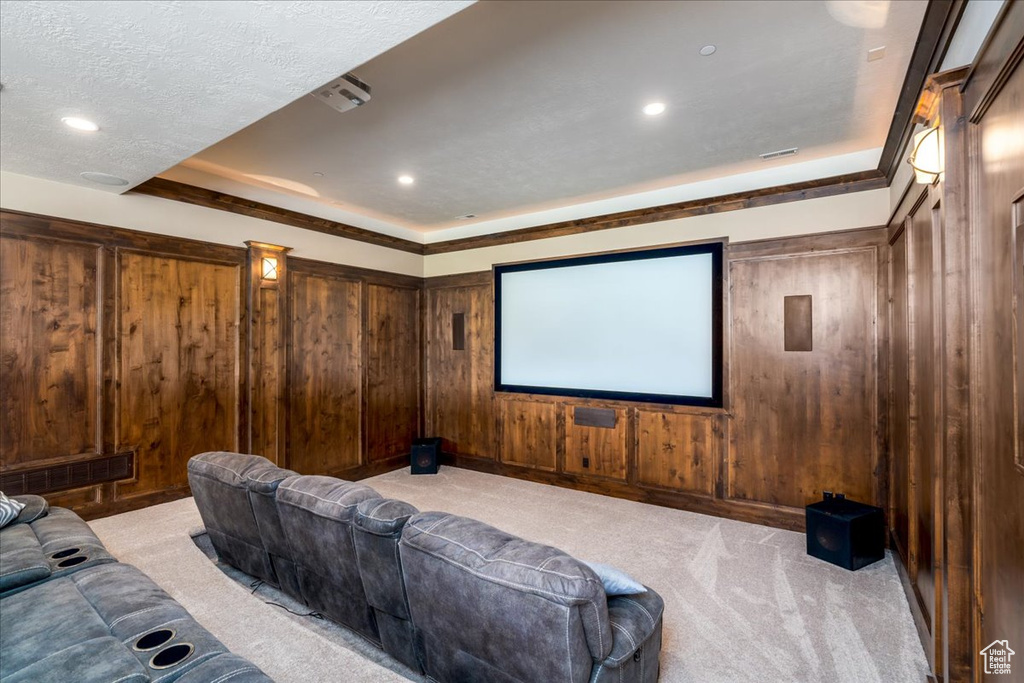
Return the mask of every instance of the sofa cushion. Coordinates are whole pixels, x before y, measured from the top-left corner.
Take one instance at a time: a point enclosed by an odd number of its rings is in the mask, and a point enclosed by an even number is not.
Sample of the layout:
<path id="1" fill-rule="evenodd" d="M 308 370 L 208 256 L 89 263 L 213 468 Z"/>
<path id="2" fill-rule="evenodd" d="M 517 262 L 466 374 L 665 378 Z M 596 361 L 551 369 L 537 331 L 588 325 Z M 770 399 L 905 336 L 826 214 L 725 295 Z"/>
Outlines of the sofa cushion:
<path id="1" fill-rule="evenodd" d="M 68 575 L 93 566 L 110 563 L 115 561 L 90 528 L 76 513 L 63 508 L 53 508 L 46 515 L 26 524 L 16 524 L 0 530 L 0 595 L 7 595 L 26 588 L 36 582 Z"/>
<path id="2" fill-rule="evenodd" d="M 151 680 L 146 668 L 119 640 L 109 636 L 101 636 L 74 644 L 51 653 L 18 670 L 10 669 L 5 665 L 5 670 L 14 672 L 10 675 L 4 675 L 3 683 L 67 683 L 70 679 L 78 683 L 144 683 Z M 67 677 L 73 672 L 74 679 Z"/>
<path id="3" fill-rule="evenodd" d="M 613 640 L 603 585 L 591 569 L 563 552 L 549 546 L 529 542 L 475 520 L 438 512 L 416 514 L 406 525 L 399 545 L 412 620 L 423 636 L 426 674 L 441 681 L 494 679 L 490 674 L 501 671 L 501 680 L 518 681 L 551 680 L 587 681 L 595 660 L 603 660 L 612 649 Z"/>
<path id="4" fill-rule="evenodd" d="M 391 536 L 400 532 L 411 517 L 419 512 L 417 508 L 405 502 L 391 499 L 368 499 L 358 503 L 355 520 L 356 526 L 363 531 L 380 536 Z"/>
<path id="5" fill-rule="evenodd" d="M 606 564 L 583 561 L 586 565 L 592 569 L 602 582 L 605 592 L 609 596 L 638 594 L 646 592 L 647 588 L 623 571 Z"/>

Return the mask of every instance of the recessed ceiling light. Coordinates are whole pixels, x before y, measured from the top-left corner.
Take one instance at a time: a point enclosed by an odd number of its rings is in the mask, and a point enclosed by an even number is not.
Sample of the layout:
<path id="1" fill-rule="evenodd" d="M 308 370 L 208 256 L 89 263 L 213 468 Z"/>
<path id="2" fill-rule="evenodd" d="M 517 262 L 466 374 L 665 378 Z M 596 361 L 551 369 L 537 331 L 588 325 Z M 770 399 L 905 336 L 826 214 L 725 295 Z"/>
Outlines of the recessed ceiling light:
<path id="1" fill-rule="evenodd" d="M 398 182 L 404 185 L 412 185 L 415 181 L 413 177 L 409 175 L 402 175 L 397 178 Z"/>
<path id="2" fill-rule="evenodd" d="M 112 186 L 124 186 L 129 184 L 127 180 L 110 174 L 99 172 L 84 172 L 79 175 L 84 179 L 100 184 Z"/>
<path id="3" fill-rule="evenodd" d="M 93 122 L 79 117 L 64 117 L 60 120 L 67 126 L 76 130 L 87 132 L 95 132 L 99 130 L 99 126 Z"/>
<path id="4" fill-rule="evenodd" d="M 324 173 L 322 172 L 313 172 L 312 176 L 316 177 L 321 178 L 319 177 L 324 177 Z"/>
<path id="5" fill-rule="evenodd" d="M 661 102 L 652 102 L 644 106 L 642 110 L 645 115 L 652 116 L 656 116 L 662 114 L 666 109 L 666 105 Z"/>
<path id="6" fill-rule="evenodd" d="M 709 56 L 715 53 L 717 49 L 715 45 L 710 44 L 700 47 L 699 54 L 703 56 Z"/>

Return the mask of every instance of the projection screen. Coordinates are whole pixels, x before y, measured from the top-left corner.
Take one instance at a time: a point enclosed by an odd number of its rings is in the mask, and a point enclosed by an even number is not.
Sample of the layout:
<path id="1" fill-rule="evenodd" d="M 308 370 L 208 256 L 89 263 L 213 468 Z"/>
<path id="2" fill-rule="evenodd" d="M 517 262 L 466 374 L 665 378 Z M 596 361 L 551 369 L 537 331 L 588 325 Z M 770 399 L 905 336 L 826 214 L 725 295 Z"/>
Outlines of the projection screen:
<path id="1" fill-rule="evenodd" d="M 495 266 L 495 382 L 497 391 L 505 391 L 713 406 L 722 406 L 721 331 L 722 301 L 722 243 L 712 243 Z"/>

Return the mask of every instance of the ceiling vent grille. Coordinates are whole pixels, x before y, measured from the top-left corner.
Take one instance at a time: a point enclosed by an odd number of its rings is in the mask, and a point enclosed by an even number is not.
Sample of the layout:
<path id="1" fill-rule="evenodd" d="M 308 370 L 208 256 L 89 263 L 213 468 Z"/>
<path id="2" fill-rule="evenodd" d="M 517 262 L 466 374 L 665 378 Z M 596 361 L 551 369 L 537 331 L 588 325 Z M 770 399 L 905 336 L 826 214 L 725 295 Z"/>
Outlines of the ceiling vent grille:
<path id="1" fill-rule="evenodd" d="M 371 90 L 370 86 L 359 79 L 353 74 L 349 73 L 315 90 L 311 95 L 339 112 L 345 112 L 360 106 L 364 104 L 371 99 L 370 94 Z"/>
<path id="2" fill-rule="evenodd" d="M 762 160 L 765 161 L 771 160 L 783 157 L 795 155 L 799 148 L 790 148 L 781 150 L 765 153 L 759 155 Z"/>

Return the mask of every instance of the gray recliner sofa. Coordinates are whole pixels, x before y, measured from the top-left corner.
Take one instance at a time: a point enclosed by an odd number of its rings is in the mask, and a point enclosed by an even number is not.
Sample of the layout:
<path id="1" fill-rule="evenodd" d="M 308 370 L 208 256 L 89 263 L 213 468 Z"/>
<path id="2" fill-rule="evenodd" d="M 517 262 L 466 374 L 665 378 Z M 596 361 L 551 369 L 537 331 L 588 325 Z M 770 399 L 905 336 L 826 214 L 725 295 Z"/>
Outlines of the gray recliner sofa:
<path id="1" fill-rule="evenodd" d="M 230 680 L 234 683 L 266 683 L 270 680 L 255 665 L 227 651 L 223 644 L 196 622 L 183 607 L 135 568 L 116 561 L 82 519 L 70 510 L 48 507 L 42 497 L 21 495 L 15 499 L 26 505 L 14 522 L 0 529 L 0 677 L 3 683 L 111 683 L 143 683 L 147 681 L 201 683 Z"/>
<path id="2" fill-rule="evenodd" d="M 354 540 L 362 583 L 368 603 L 373 607 L 383 649 L 394 658 L 416 671 L 422 671 L 422 648 L 410 614 L 402 564 L 398 546 L 407 520 L 419 512 L 414 506 L 399 500 L 370 498 L 358 503 L 355 516 Z"/>
<path id="3" fill-rule="evenodd" d="M 227 452 L 209 452 L 191 458 L 188 464 L 188 477 L 191 490 L 211 541 L 219 557 L 224 561 L 250 575 L 276 586 L 281 586 L 273 559 L 264 542 L 253 507 L 250 490 L 255 489 L 259 495 L 265 486 L 273 493 L 280 481 L 294 473 L 277 467 L 268 460 L 259 456 Z M 272 519 L 266 515 L 267 524 Z"/>
<path id="4" fill-rule="evenodd" d="M 307 605 L 335 621 L 347 626 L 377 645 L 381 642 L 374 613 L 366 598 L 355 549 L 353 526 L 357 506 L 365 500 L 380 499 L 380 495 L 367 486 L 324 476 L 296 476 L 284 480 L 277 489 L 277 507 L 282 529 L 290 545 L 302 597 Z"/>
<path id="5" fill-rule="evenodd" d="M 636 595 L 607 597 L 602 582 L 589 566 L 554 548 L 526 541 L 475 520 L 438 512 L 420 513 L 406 502 L 385 499 L 366 485 L 320 476 L 295 476 L 281 479 L 265 470 L 276 483 L 257 493 L 251 489 L 256 528 L 262 533 L 265 553 L 271 549 L 294 568 L 299 597 L 311 608 L 367 637 L 399 661 L 441 683 L 530 683 L 559 680 L 598 683 L 653 683 L 658 679 L 662 631 L 663 600 L 652 590 Z M 264 460 L 255 456 L 225 457 L 236 454 L 205 454 L 192 459 L 203 463 L 219 462 L 249 480 L 246 459 Z M 200 509 L 217 501 L 213 496 L 195 497 Z"/>
<path id="6" fill-rule="evenodd" d="M 28 495 L 13 498 L 25 506 L 17 518 L 0 532 L 0 597 L 17 593 L 43 581 L 68 575 L 96 565 L 116 562 L 87 524 L 72 511 L 61 508 L 50 509 L 43 497 Z"/>
<path id="7" fill-rule="evenodd" d="M 653 683 L 658 678 L 661 641 L 663 601 L 654 591 L 607 599 L 601 580 L 587 565 L 552 547 L 526 541 L 475 520 L 440 512 L 428 512 L 411 517 L 401 534 L 400 551 L 411 616 L 423 638 L 425 671 L 438 681 L 491 682 L 569 681 L 574 682 L 635 681 Z"/>

